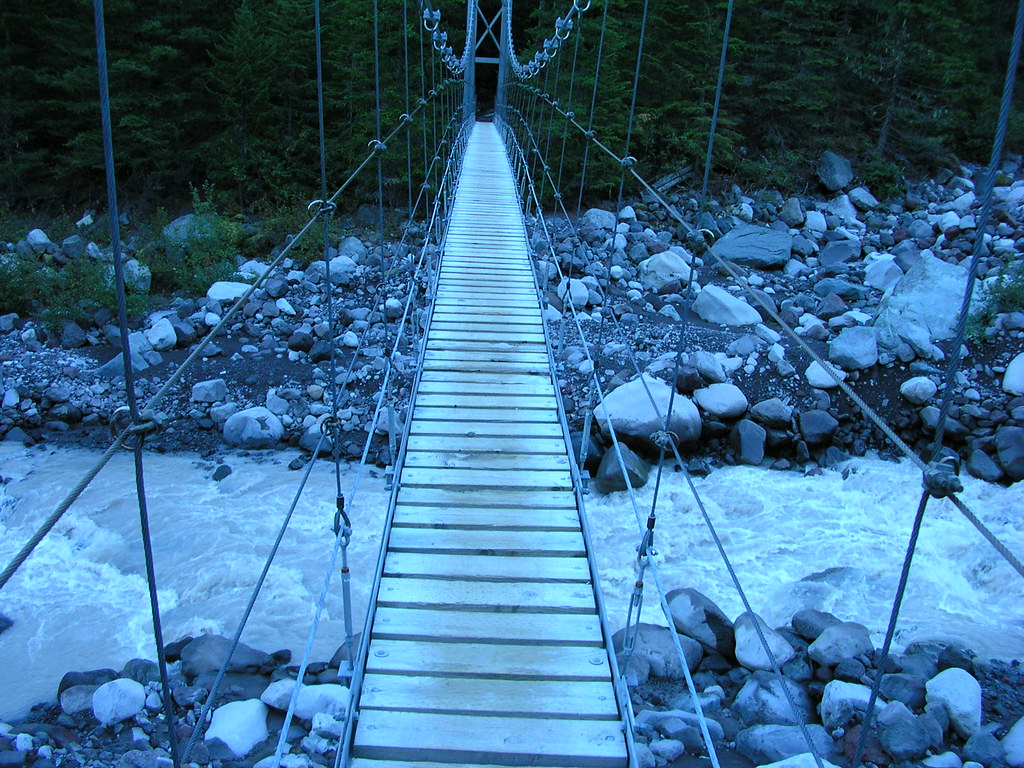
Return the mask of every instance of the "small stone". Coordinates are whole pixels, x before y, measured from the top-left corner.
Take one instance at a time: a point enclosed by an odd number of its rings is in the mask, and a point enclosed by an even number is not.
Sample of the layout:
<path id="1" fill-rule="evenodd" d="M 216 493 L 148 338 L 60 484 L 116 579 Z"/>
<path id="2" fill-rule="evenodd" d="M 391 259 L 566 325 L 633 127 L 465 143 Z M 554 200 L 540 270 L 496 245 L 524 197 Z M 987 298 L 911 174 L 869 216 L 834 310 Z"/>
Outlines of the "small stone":
<path id="1" fill-rule="evenodd" d="M 907 380 L 901 385 L 900 390 L 901 396 L 909 402 L 918 405 L 926 405 L 934 396 L 937 390 L 937 385 L 926 376 L 918 376 Z"/>
<path id="2" fill-rule="evenodd" d="M 805 376 L 809 384 L 813 387 L 821 389 L 831 389 L 839 386 L 836 380 L 843 381 L 847 378 L 847 374 L 843 371 L 832 368 L 833 373 L 827 372 L 825 368 L 816 361 L 813 361 L 805 371 Z"/>
<path id="3" fill-rule="evenodd" d="M 193 402 L 204 402 L 211 403 L 224 401 L 227 397 L 227 385 L 223 378 L 216 379 L 199 382 L 193 385 L 191 392 L 191 398 Z"/>

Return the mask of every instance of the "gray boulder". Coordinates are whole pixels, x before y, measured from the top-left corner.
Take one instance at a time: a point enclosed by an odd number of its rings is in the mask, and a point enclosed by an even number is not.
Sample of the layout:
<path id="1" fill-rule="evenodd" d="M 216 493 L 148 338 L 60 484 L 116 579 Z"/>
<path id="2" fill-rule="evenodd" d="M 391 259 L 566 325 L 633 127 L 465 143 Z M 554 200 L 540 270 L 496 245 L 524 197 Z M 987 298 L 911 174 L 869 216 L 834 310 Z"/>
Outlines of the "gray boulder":
<path id="1" fill-rule="evenodd" d="M 805 218 L 803 207 L 799 199 L 795 197 L 790 197 L 783 206 L 779 215 L 781 220 L 788 226 L 792 228 L 799 228 L 804 224 Z"/>
<path id="2" fill-rule="evenodd" d="M 1024 479 L 1024 428 L 1007 426 L 1002 426 L 996 431 L 995 440 L 996 454 L 999 464 L 1008 477 L 1014 482 Z"/>
<path id="3" fill-rule="evenodd" d="M 114 358 L 100 366 L 94 371 L 94 375 L 100 378 L 110 378 L 123 377 L 125 373 L 122 353 L 118 353 Z M 141 371 L 150 367 L 148 362 L 133 346 L 131 354 L 131 363 L 134 371 Z"/>
<path id="4" fill-rule="evenodd" d="M 817 409 L 801 412 L 798 419 L 799 427 L 804 440 L 811 446 L 820 446 L 830 442 L 838 426 L 838 421 L 826 411 Z"/>
<path id="5" fill-rule="evenodd" d="M 931 744 L 931 737 L 925 725 L 902 702 L 896 701 L 888 704 L 877 717 L 877 734 L 880 742 L 887 753 L 897 761 L 916 760 L 924 757 Z"/>
<path id="6" fill-rule="evenodd" d="M 879 347 L 886 351 L 895 352 L 901 343 L 907 342 L 920 354 L 931 356 L 931 343 L 953 337 L 967 279 L 967 268 L 949 264 L 924 252 L 919 261 L 893 286 L 891 294 L 882 299 L 874 323 Z"/>
<path id="7" fill-rule="evenodd" d="M 854 177 L 852 166 L 849 160 L 830 151 L 825 151 L 819 159 L 816 168 L 817 175 L 822 184 L 830 191 L 837 191 L 848 185 Z"/>
<path id="8" fill-rule="evenodd" d="M 764 426 L 775 429 L 787 429 L 791 422 L 793 409 L 778 398 L 770 398 L 757 403 L 751 407 L 750 412 L 753 419 Z"/>
<path id="9" fill-rule="evenodd" d="M 878 349 L 874 330 L 868 327 L 860 326 L 853 326 L 842 330 L 829 344 L 828 356 L 830 361 L 846 370 L 859 370 L 871 367 L 878 361 Z"/>
<path id="10" fill-rule="evenodd" d="M 603 240 L 609 237 L 616 228 L 617 218 L 615 213 L 599 209 L 593 208 L 586 211 L 578 222 L 580 236 L 589 241 Z"/>
<path id="11" fill-rule="evenodd" d="M 615 448 L 613 447 L 605 451 L 594 479 L 595 485 L 601 493 L 609 493 L 617 491 L 627 490 L 626 480 L 623 475 Z M 647 481 L 651 466 L 627 446 L 621 443 L 619 447 L 629 481 L 629 486 L 635 489 L 643 487 Z"/>
<path id="12" fill-rule="evenodd" d="M 680 635 L 669 628 L 641 623 L 634 648 L 634 656 L 641 658 L 650 665 L 650 671 L 654 676 L 667 679 L 678 679 L 686 677 L 673 638 L 674 634 L 678 637 L 688 669 L 692 672 L 697 668 L 703 655 L 703 650 L 700 643 L 684 635 Z M 620 630 L 613 635 L 613 645 L 617 653 L 622 653 L 625 630 Z"/>
<path id="13" fill-rule="evenodd" d="M 360 263 L 369 254 L 369 250 L 360 239 L 354 236 L 350 236 L 341 241 L 338 247 L 338 251 L 339 255 L 347 257 L 357 263 Z"/>
<path id="14" fill-rule="evenodd" d="M 191 398 L 193 402 L 213 403 L 226 400 L 227 396 L 227 386 L 224 379 L 220 378 L 198 382 L 192 387 Z"/>
<path id="15" fill-rule="evenodd" d="M 752 726 L 741 731 L 736 735 L 735 742 L 737 751 L 758 765 L 763 765 L 786 759 L 809 751 L 803 729 L 796 725 L 769 724 Z M 822 726 L 815 724 L 806 725 L 806 730 L 815 748 L 819 755 L 828 756 L 834 751 L 834 744 L 830 735 Z"/>
<path id="16" fill-rule="evenodd" d="M 866 187 L 857 187 L 850 191 L 848 196 L 853 204 L 861 211 L 867 211 L 875 208 L 879 205 L 879 201 L 871 193 Z"/>
<path id="17" fill-rule="evenodd" d="M 830 613 L 809 608 L 796 611 L 791 621 L 792 628 L 798 635 L 812 642 L 818 639 L 825 630 L 829 627 L 841 624 L 841 620 Z"/>
<path id="18" fill-rule="evenodd" d="M 783 635 L 772 629 L 759 616 L 744 613 L 734 622 L 735 654 L 738 663 L 751 670 L 768 670 L 773 668 L 760 638 L 763 637 L 768 648 L 778 665 L 783 665 L 796 655 L 796 651 Z M 754 624 L 755 618 L 761 631 L 759 636 Z"/>
<path id="19" fill-rule="evenodd" d="M 245 449 L 257 449 L 274 447 L 284 434 L 284 428 L 279 418 L 262 405 L 237 412 L 227 419 L 223 427 L 223 436 L 228 443 Z"/>
<path id="20" fill-rule="evenodd" d="M 845 726 L 857 713 L 866 713 L 870 694 L 870 688 L 863 685 L 834 680 L 825 686 L 819 708 L 822 723 L 830 730 Z M 884 706 L 884 702 L 876 701 L 876 713 Z"/>
<path id="21" fill-rule="evenodd" d="M 764 460 L 767 432 L 763 427 L 749 419 L 742 419 L 734 426 L 730 436 L 732 446 L 736 454 L 738 464 L 757 466 Z"/>
<path id="22" fill-rule="evenodd" d="M 726 325 L 750 325 L 760 323 L 762 318 L 757 311 L 745 301 L 732 295 L 720 287 L 713 285 L 706 285 L 698 294 L 692 305 L 693 312 L 708 322 Z"/>
<path id="23" fill-rule="evenodd" d="M 986 768 L 993 768 L 1004 765 L 1007 754 L 1005 749 L 991 732 L 982 731 L 969 738 L 963 748 L 962 754 L 965 760 L 980 764 Z"/>
<path id="24" fill-rule="evenodd" d="M 933 707 L 945 710 L 949 717 L 950 724 L 958 734 L 965 738 L 972 736 L 980 730 L 982 713 L 982 694 L 980 684 L 971 674 L 962 669 L 955 667 L 940 672 L 926 683 L 926 699 L 929 710 Z"/>
<path id="25" fill-rule="evenodd" d="M 218 671 L 227 657 L 231 643 L 230 639 L 219 635 L 205 634 L 194 639 L 181 649 L 182 674 L 191 679 L 203 674 Z M 269 654 L 252 648 L 240 642 L 232 655 L 227 668 L 227 672 L 240 672 L 257 670 L 271 662 L 272 658 Z"/>
<path id="26" fill-rule="evenodd" d="M 763 671 L 755 671 L 747 679 L 734 700 L 733 709 L 747 726 L 762 724 L 791 725 L 798 725 L 810 722 L 813 712 L 813 705 L 807 693 L 800 684 L 792 680 Z"/>
<path id="27" fill-rule="evenodd" d="M 689 359 L 690 364 L 694 367 L 705 380 L 712 383 L 722 383 L 726 381 L 726 375 L 723 367 L 720 361 L 712 354 L 704 350 L 699 350 L 690 354 Z"/>
<path id="28" fill-rule="evenodd" d="M 879 694 L 888 701 L 900 701 L 910 709 L 919 710 L 925 707 L 925 689 L 926 679 L 920 676 L 906 673 L 891 673 L 883 675 L 879 688 Z"/>
<path id="29" fill-rule="evenodd" d="M 604 403 L 595 408 L 594 415 L 606 435 L 613 426 L 618 436 L 646 450 L 657 450 L 657 446 L 651 439 L 651 435 L 664 429 L 664 416 L 667 412 L 672 392 L 671 388 L 659 379 L 644 375 L 643 380 L 639 378 L 618 387 L 604 398 Z M 681 443 L 691 442 L 699 438 L 702 425 L 697 408 L 689 398 L 676 394 L 672 400 L 672 413 L 669 423 L 670 430 L 677 435 Z M 651 403 L 652 397 L 657 408 Z"/>
<path id="30" fill-rule="evenodd" d="M 670 591 L 666 596 L 675 627 L 677 631 L 697 641 L 708 650 L 714 651 L 727 658 L 734 657 L 735 641 L 733 631 L 733 623 L 714 601 L 695 589 L 685 588 Z"/>
<path id="31" fill-rule="evenodd" d="M 826 666 L 835 666 L 842 660 L 871 652 L 874 648 L 867 628 L 860 624 L 853 622 L 845 622 L 827 627 L 808 648 L 808 655 L 818 664 Z"/>
<path id="32" fill-rule="evenodd" d="M 769 229 L 753 225 L 741 225 L 731 230 L 712 247 L 712 253 L 723 259 L 728 260 L 740 265 L 761 269 L 780 269 L 788 263 L 792 248 L 792 237 L 788 232 Z"/>
<path id="33" fill-rule="evenodd" d="M 742 391 L 737 386 L 727 383 L 716 383 L 695 391 L 693 395 L 699 407 L 715 419 L 732 419 L 740 416 L 747 411 L 748 402 Z"/>
<path id="34" fill-rule="evenodd" d="M 821 250 L 819 256 L 820 263 L 824 266 L 829 266 L 837 264 L 850 262 L 860 257 L 861 245 L 860 240 L 842 239 L 827 243 Z"/>

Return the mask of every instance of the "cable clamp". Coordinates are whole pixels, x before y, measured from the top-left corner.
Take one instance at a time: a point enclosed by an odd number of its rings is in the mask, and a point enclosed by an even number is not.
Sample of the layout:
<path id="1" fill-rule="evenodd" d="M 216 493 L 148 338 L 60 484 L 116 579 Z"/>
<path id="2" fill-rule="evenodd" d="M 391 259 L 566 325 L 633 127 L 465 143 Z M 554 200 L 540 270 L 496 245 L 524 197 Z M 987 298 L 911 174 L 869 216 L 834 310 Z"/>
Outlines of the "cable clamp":
<path id="1" fill-rule="evenodd" d="M 958 476 L 960 471 L 960 458 L 958 454 L 948 449 L 943 449 L 942 454 L 934 458 L 924 471 L 923 480 L 923 487 L 933 498 L 945 498 L 963 490 L 963 486 Z"/>
<path id="2" fill-rule="evenodd" d="M 428 8 L 423 11 L 423 20 L 424 26 L 427 31 L 432 33 L 436 31 L 441 18 L 441 13 Z"/>
<path id="3" fill-rule="evenodd" d="M 406 124 L 412 124 L 414 121 L 413 117 L 407 113 L 403 113 L 400 117 L 400 121 Z"/>
<path id="4" fill-rule="evenodd" d="M 322 434 L 337 433 L 340 427 L 340 421 L 337 416 L 332 414 L 327 416 L 320 424 L 320 430 Z"/>
<path id="5" fill-rule="evenodd" d="M 559 192 L 555 192 L 553 196 L 553 199 L 557 202 L 562 200 L 563 198 L 562 194 Z"/>
<path id="6" fill-rule="evenodd" d="M 597 135 L 594 130 L 589 130 L 584 133 L 585 138 L 589 141 L 596 141 Z"/>
<path id="7" fill-rule="evenodd" d="M 158 433 L 166 427 L 166 420 L 151 410 L 145 410 L 140 412 L 138 421 L 133 422 L 129 406 L 121 406 L 115 410 L 111 417 L 109 426 L 112 436 L 116 439 L 122 432 L 126 431 L 132 436 L 143 438 L 148 435 Z M 135 446 L 124 445 L 125 448 L 130 448 Z"/>
<path id="8" fill-rule="evenodd" d="M 585 5 L 580 3 L 579 0 L 573 0 L 573 10 L 578 13 L 581 14 L 587 11 L 591 6 L 592 0 L 586 0 Z"/>
<path id="9" fill-rule="evenodd" d="M 419 97 L 417 100 L 417 105 L 421 107 L 426 105 L 428 103 L 426 99 Z"/>
<path id="10" fill-rule="evenodd" d="M 666 450 L 670 450 L 674 447 L 678 447 L 679 441 L 679 437 L 675 432 L 668 430 L 660 430 L 650 434 L 650 438 L 653 443 L 660 448 Z"/>
<path id="11" fill-rule="evenodd" d="M 633 167 L 636 162 L 636 158 L 632 156 L 625 156 L 620 162 L 623 169 L 628 169 Z"/>
<path id="12" fill-rule="evenodd" d="M 310 202 L 307 207 L 307 211 L 311 213 L 315 216 L 324 215 L 330 216 L 336 211 L 337 207 L 336 203 L 328 200 L 322 200 L 318 199 Z"/>
<path id="13" fill-rule="evenodd" d="M 345 509 L 345 500 L 343 495 L 336 496 L 336 507 L 332 529 L 336 537 L 342 534 L 343 538 L 342 543 L 343 547 L 347 547 L 349 541 L 351 536 L 351 521 Z"/>
<path id="14" fill-rule="evenodd" d="M 570 110 L 564 113 L 566 118 L 572 121 L 575 117 L 575 112 L 572 110 Z"/>
<path id="15" fill-rule="evenodd" d="M 387 145 L 383 142 L 378 139 L 374 139 L 369 142 L 367 146 L 370 147 L 375 154 L 382 154 L 387 151 Z"/>

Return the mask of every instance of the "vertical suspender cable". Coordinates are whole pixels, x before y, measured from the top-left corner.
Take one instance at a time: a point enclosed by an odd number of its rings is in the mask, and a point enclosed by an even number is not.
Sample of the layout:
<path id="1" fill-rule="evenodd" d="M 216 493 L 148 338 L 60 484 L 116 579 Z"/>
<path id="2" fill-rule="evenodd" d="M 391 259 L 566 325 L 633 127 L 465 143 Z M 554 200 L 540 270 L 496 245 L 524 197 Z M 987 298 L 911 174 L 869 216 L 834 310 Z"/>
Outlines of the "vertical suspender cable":
<path id="1" fill-rule="evenodd" d="M 625 146 L 623 153 L 623 166 L 618 194 L 617 211 L 621 209 L 624 185 L 627 171 L 629 167 L 631 142 L 635 121 L 635 114 L 640 73 L 644 48 L 645 35 L 649 4 L 649 0 L 645 0 L 643 7 L 632 93 L 631 102 L 628 119 Z"/>
<path id="2" fill-rule="evenodd" d="M 103 0 L 93 0 L 104 159 L 114 262 L 117 305 L 126 393 L 131 421 L 137 425 L 141 422 L 134 386 L 134 376 L 128 330 L 123 261 L 120 238 L 115 169 L 113 154 Z M 140 432 L 135 438 L 133 447 L 136 487 L 155 644 L 162 688 L 161 692 L 173 764 L 176 768 L 181 765 L 174 708 L 168 676 L 156 581 L 144 477 L 142 449 L 145 435 Z"/>
<path id="3" fill-rule="evenodd" d="M 402 1 L 402 22 L 403 36 L 405 115 L 411 115 L 410 98 L 409 51 L 407 3 Z M 411 128 L 406 128 L 407 157 L 407 187 L 409 216 L 411 221 L 413 214 L 413 193 L 412 186 L 413 182 L 412 167 L 412 145 Z"/>
<path id="4" fill-rule="evenodd" d="M 600 78 L 608 13 L 609 0 L 605 1 L 598 47 L 591 104 L 587 132 L 587 141 L 585 142 L 583 164 L 580 179 L 580 188 L 576 210 L 577 220 L 581 213 L 583 196 L 585 188 L 590 150 L 596 106 L 596 102 Z"/>
<path id="5" fill-rule="evenodd" d="M 733 0 L 729 0 L 728 4 L 719 65 L 719 70 L 705 163 L 700 202 L 700 208 L 704 205 L 706 198 L 712 157 L 717 125 L 721 95 L 723 87 L 728 45 L 730 37 L 731 20 L 733 11 Z"/>

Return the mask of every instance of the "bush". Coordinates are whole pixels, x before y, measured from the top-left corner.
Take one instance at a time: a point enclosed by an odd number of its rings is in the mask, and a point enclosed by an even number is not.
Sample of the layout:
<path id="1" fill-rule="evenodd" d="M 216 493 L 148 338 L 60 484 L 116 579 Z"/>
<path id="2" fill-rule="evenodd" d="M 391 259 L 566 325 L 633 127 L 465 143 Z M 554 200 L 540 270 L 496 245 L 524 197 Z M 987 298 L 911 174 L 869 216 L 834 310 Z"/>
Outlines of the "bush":
<path id="1" fill-rule="evenodd" d="M 969 335 L 976 340 L 985 339 L 985 330 L 992 325 L 997 315 L 1005 313 L 1024 311 L 1024 263 L 1017 261 L 1004 262 L 997 275 L 985 281 L 983 294 L 979 296 L 980 308 L 974 311 L 969 318 L 968 323 Z"/>
<path id="2" fill-rule="evenodd" d="M 884 201 L 900 195 L 905 191 L 903 167 L 880 156 L 876 155 L 867 159 L 860 164 L 860 177 L 868 188 L 879 200 Z"/>

